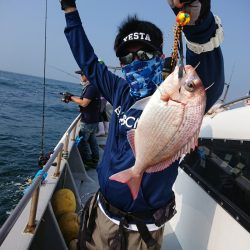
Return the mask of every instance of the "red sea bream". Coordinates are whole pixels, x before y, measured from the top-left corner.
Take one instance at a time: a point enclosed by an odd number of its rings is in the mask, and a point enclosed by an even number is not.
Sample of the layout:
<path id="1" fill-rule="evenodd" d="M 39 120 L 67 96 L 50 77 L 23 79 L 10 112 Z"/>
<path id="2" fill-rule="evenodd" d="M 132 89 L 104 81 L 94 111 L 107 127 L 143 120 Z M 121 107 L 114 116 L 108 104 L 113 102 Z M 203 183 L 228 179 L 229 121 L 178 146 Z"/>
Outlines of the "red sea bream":
<path id="1" fill-rule="evenodd" d="M 198 138 L 206 103 L 206 96 L 204 87 L 194 68 L 186 64 L 183 77 L 178 80 L 178 66 L 175 71 L 169 75 L 152 96 L 141 100 L 131 107 L 137 109 L 141 106 L 146 103 L 136 129 L 128 131 L 128 139 L 135 156 L 135 164 L 128 169 L 112 175 L 110 179 L 118 182 L 125 183 L 129 186 L 133 200 L 137 197 L 144 172 L 151 173 L 161 171 L 168 167 L 172 163 L 180 158 L 184 154 L 188 153 L 197 146 Z"/>

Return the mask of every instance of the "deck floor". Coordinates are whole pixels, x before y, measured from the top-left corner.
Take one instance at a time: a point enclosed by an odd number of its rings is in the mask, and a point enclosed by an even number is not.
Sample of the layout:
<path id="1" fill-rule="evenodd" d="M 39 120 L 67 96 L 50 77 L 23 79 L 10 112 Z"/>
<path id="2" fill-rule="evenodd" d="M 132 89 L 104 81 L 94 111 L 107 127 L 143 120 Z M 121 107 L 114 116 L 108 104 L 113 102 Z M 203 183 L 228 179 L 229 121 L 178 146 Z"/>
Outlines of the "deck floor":
<path id="1" fill-rule="evenodd" d="M 85 203 L 89 196 L 91 194 L 97 191 L 99 187 L 97 174 L 96 169 L 90 169 L 86 170 L 84 167 L 84 173 L 75 173 L 75 175 L 74 177 L 78 192 L 82 203 Z M 99 146 L 100 146 L 100 158 L 102 158 L 106 141 L 106 137 L 102 136 L 104 137 L 97 137 Z"/>

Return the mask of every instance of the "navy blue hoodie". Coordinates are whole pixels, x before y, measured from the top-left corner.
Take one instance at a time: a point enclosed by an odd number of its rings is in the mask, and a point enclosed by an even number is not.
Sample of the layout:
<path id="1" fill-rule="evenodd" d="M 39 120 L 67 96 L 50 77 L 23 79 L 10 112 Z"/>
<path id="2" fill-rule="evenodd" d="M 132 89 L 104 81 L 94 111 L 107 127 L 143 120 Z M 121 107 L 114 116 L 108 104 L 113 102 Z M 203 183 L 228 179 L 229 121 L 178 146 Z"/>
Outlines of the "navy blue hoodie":
<path id="1" fill-rule="evenodd" d="M 127 140 L 127 131 L 136 127 L 142 111 L 128 109 L 137 101 L 129 94 L 129 84 L 122 78 L 112 73 L 105 65 L 98 62 L 98 59 L 83 29 L 79 15 L 77 11 L 65 14 L 66 18 L 66 23 L 65 34 L 75 59 L 79 66 L 85 73 L 90 82 L 98 87 L 104 98 L 112 104 L 114 111 L 111 119 L 109 132 L 102 161 L 97 169 L 99 181 L 100 189 L 103 194 L 111 204 L 125 211 L 135 211 L 137 212 L 157 209 L 166 206 L 172 195 L 172 187 L 177 176 L 178 166 L 177 161 L 169 167 L 162 171 L 154 173 L 144 173 L 138 196 L 134 201 L 127 185 L 115 181 L 109 180 L 110 176 L 116 173 L 129 168 L 133 166 L 135 161 L 133 153 Z M 199 55 L 194 53 L 188 49 L 186 55 L 186 63 L 195 66 L 200 62 L 197 72 L 205 87 L 214 83 L 212 87 L 207 91 L 207 110 L 215 103 L 222 93 L 224 84 L 224 72 L 223 59 L 220 47 L 210 52 L 203 53 Z M 196 26 L 185 27 L 185 34 L 189 41 L 200 43 L 206 43 L 215 34 L 216 26 L 212 12 L 200 25 Z"/>

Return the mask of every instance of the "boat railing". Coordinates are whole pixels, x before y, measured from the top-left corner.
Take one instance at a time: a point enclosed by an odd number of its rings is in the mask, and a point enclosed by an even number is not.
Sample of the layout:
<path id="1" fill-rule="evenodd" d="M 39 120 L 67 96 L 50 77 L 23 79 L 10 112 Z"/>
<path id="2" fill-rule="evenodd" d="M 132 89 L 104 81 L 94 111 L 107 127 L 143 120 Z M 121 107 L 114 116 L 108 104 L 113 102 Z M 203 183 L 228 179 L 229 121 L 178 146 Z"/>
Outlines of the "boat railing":
<path id="1" fill-rule="evenodd" d="M 60 165 L 62 157 L 67 160 L 68 159 L 69 149 L 69 144 L 70 140 L 75 140 L 76 136 L 77 125 L 81 117 L 80 113 L 71 124 L 64 134 L 64 135 L 59 142 L 63 142 L 64 146 L 63 147 L 63 151 L 61 151 L 59 156 L 58 157 L 58 162 L 56 170 L 54 174 L 55 177 L 60 175 Z"/>
<path id="2" fill-rule="evenodd" d="M 71 124 L 67 130 L 66 131 L 64 135 L 61 140 L 63 140 L 65 142 L 64 145 L 63 152 L 62 156 L 66 159 L 68 158 L 68 151 L 69 153 L 68 149 L 69 141 L 71 140 L 75 140 L 77 125 L 80 119 L 81 115 L 79 114 Z"/>
<path id="3" fill-rule="evenodd" d="M 240 98 L 234 100 L 224 104 L 222 104 L 221 108 L 228 108 L 233 105 L 235 105 L 239 103 L 248 101 L 250 99 L 250 95 L 246 95 L 248 96 L 244 96 Z"/>
<path id="4" fill-rule="evenodd" d="M 53 163 L 56 162 L 56 168 L 53 177 L 56 178 L 60 175 L 60 170 L 62 157 L 67 160 L 68 159 L 69 145 L 70 140 L 75 140 L 76 134 L 77 125 L 80 119 L 80 115 L 79 114 L 66 131 L 61 139 L 55 148 L 53 153 L 47 162 L 32 181 L 32 183 L 26 190 L 23 196 L 15 208 L 0 229 L 0 247 L 3 242 L 20 216 L 24 209 L 27 205 L 31 199 L 31 204 L 29 216 L 27 224 L 24 230 L 24 233 L 34 233 L 36 228 L 36 217 L 39 198 L 40 187 L 43 180 L 44 176 L 49 170 Z"/>

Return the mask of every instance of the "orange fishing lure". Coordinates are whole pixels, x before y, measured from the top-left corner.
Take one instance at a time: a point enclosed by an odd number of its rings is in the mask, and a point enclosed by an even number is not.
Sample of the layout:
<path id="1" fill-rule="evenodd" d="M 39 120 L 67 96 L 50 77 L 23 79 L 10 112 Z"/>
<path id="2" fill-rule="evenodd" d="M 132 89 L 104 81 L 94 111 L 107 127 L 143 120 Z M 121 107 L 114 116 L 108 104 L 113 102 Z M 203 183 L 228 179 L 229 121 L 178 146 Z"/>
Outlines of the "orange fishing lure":
<path id="1" fill-rule="evenodd" d="M 178 58 L 178 46 L 180 38 L 181 33 L 183 30 L 183 26 L 187 25 L 190 21 L 190 17 L 189 13 L 182 11 L 181 11 L 177 14 L 176 19 L 176 23 L 174 31 L 174 39 L 173 50 L 171 64 L 172 65 L 177 62 Z"/>

